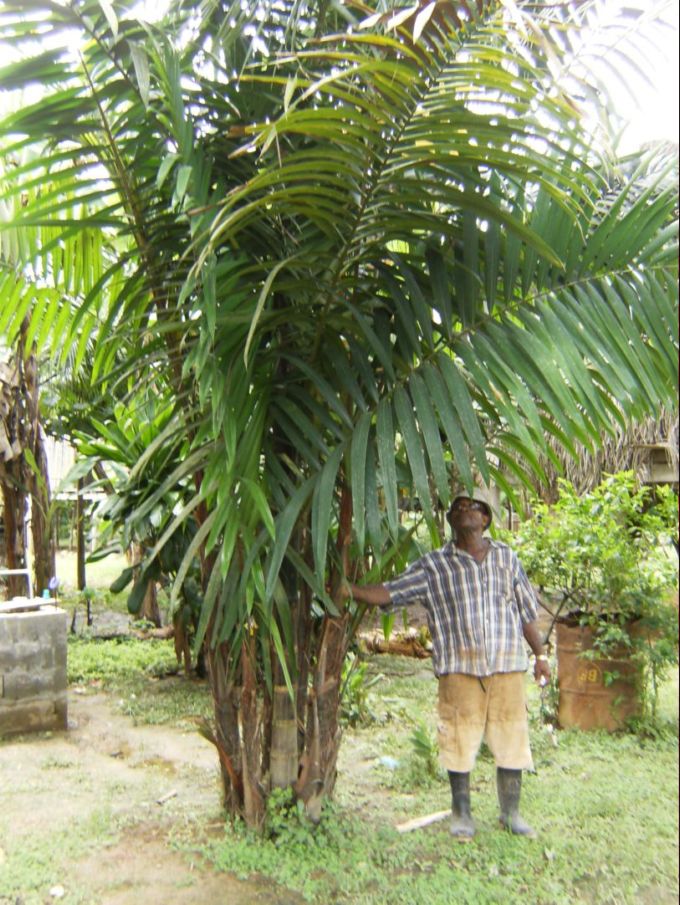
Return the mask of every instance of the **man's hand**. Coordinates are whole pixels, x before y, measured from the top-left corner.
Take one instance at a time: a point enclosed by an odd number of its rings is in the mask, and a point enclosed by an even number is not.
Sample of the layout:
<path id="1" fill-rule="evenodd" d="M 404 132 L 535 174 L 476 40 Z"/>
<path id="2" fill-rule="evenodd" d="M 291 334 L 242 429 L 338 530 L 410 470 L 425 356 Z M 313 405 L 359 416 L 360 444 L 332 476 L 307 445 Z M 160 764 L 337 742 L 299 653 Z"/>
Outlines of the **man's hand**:
<path id="1" fill-rule="evenodd" d="M 333 597 L 335 604 L 343 604 L 352 597 L 352 586 L 345 578 L 341 578 Z"/>
<path id="2" fill-rule="evenodd" d="M 536 658 L 534 668 L 534 676 L 537 683 L 542 687 L 548 684 L 551 674 L 549 663 L 547 659 L 540 659 L 545 656 L 544 651 L 544 644 L 536 620 L 522 625 L 524 636 L 533 653 Z"/>
<path id="3" fill-rule="evenodd" d="M 349 583 L 345 580 L 342 581 L 337 593 L 341 602 L 351 597 L 357 602 L 366 604 L 370 606 L 384 606 L 390 604 L 391 600 L 390 595 L 386 587 L 382 584 L 360 585 Z"/>
<path id="4" fill-rule="evenodd" d="M 536 658 L 534 666 L 534 676 L 537 683 L 542 687 L 546 686 L 549 682 L 551 677 L 551 669 L 548 661 L 546 660 Z"/>

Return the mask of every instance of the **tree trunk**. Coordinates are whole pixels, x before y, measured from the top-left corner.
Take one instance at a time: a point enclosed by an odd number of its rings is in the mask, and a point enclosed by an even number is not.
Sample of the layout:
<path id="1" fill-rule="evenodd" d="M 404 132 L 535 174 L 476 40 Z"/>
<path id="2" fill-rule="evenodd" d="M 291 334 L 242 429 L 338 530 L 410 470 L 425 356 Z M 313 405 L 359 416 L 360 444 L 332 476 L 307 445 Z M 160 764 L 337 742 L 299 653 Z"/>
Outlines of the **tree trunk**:
<path id="1" fill-rule="evenodd" d="M 237 688 L 234 682 L 229 676 L 229 649 L 227 644 L 223 643 L 213 650 L 207 649 L 206 662 L 210 685 L 213 696 L 216 730 L 214 739 L 218 752 L 223 783 L 225 808 L 230 814 L 237 815 L 242 814 L 243 800 L 243 785 L 240 752 L 238 702 Z"/>
<path id="2" fill-rule="evenodd" d="M 39 416 L 39 383 L 36 357 L 33 350 L 27 355 L 25 339 L 31 320 L 26 317 L 21 326 L 13 361 L 4 367 L 0 376 L 0 415 L 2 419 L 3 455 L 0 464 L 0 479 L 3 496 L 3 516 L 5 525 L 7 568 L 27 568 L 27 503 L 30 495 L 31 535 L 33 543 L 33 588 L 36 595 L 48 587 L 50 578 L 55 574 L 55 552 L 51 528 L 50 497 L 46 457 L 43 444 Z M 9 577 L 9 591 L 12 596 L 27 593 L 27 584 L 23 576 Z"/>
<path id="3" fill-rule="evenodd" d="M 18 459 L 4 465 L 0 474 L 0 480 L 2 488 L 4 533 L 5 541 L 6 569 L 26 569 L 26 530 L 27 494 L 17 485 L 15 474 L 20 473 L 20 463 Z M 28 595 L 27 581 L 23 575 L 6 577 L 8 598 Z"/>
<path id="4" fill-rule="evenodd" d="M 298 648 L 297 674 L 304 673 L 304 661 L 311 659 L 316 665 L 308 676 L 307 688 L 296 682 L 294 700 L 286 684 L 273 684 L 273 695 L 269 694 L 263 671 L 256 661 L 256 638 L 251 636 L 243 643 L 234 679 L 228 678 L 233 666 L 227 645 L 221 645 L 216 649 L 206 648 L 209 680 L 213 696 L 216 729 L 214 739 L 220 759 L 224 789 L 224 804 L 229 813 L 243 818 L 250 827 L 261 830 L 264 822 L 267 797 L 273 788 L 290 788 L 296 797 L 304 803 L 308 815 L 314 822 L 319 819 L 323 802 L 335 789 L 337 758 L 341 736 L 339 716 L 341 673 L 349 642 L 349 615 L 338 618 L 324 618 L 312 633 L 312 648 Z M 306 715 L 303 721 L 297 716 L 301 708 Z"/>
<path id="5" fill-rule="evenodd" d="M 158 601 L 157 585 L 155 581 L 149 581 L 140 612 L 140 619 L 150 622 L 160 629 L 162 621 Z"/>
<path id="6" fill-rule="evenodd" d="M 256 624 L 246 628 L 246 636 L 236 654 L 225 642 L 216 646 L 205 645 L 209 679 L 214 701 L 216 730 L 213 738 L 218 750 L 223 777 L 225 807 L 232 815 L 242 817 L 251 828 L 261 829 L 264 824 L 267 799 L 273 788 L 289 788 L 297 800 L 303 801 L 310 820 L 318 821 L 324 799 L 332 794 L 335 786 L 337 757 L 342 733 L 339 721 L 342 668 L 356 624 L 347 612 L 338 617 L 313 615 L 311 593 L 308 587 L 292 588 L 291 575 L 281 574 L 291 602 L 290 612 L 295 644 L 293 662 L 287 662 L 288 673 L 292 680 L 291 694 L 274 646 L 270 640 L 268 654 L 263 653 Z M 351 525 L 351 497 L 342 497 L 340 527 L 337 546 L 346 561 L 347 538 Z M 296 537 L 298 554 L 306 559 L 310 556 L 308 528 L 303 525 Z M 270 693 L 263 660 L 266 655 L 271 661 L 272 688 Z"/>
<path id="7" fill-rule="evenodd" d="M 339 618 L 324 618 L 310 693 L 308 697 L 308 714 L 304 753 L 302 759 L 300 774 L 295 790 L 298 797 L 305 802 L 307 813 L 314 822 L 319 819 L 324 798 L 332 794 L 335 786 L 337 757 L 342 733 L 339 721 L 341 673 L 349 642 L 348 627 L 350 617 L 346 614 Z"/>
<path id="8" fill-rule="evenodd" d="M 41 437 L 38 432 L 34 448 L 34 457 L 40 473 L 32 476 L 31 513 L 31 533 L 34 561 L 34 585 L 36 597 L 40 595 L 42 591 L 49 588 L 50 579 L 56 575 L 56 565 L 53 527 L 50 511 L 50 493 L 47 470 L 47 462 Z"/>
<path id="9" fill-rule="evenodd" d="M 299 760 L 298 751 L 298 728 L 296 714 L 296 702 L 291 697 L 287 685 L 275 684 L 273 691 L 271 734 L 269 763 L 271 786 L 275 788 L 285 788 L 293 785 L 298 777 Z"/>
<path id="10" fill-rule="evenodd" d="M 30 451 L 33 461 L 26 462 L 25 471 L 31 498 L 31 534 L 33 549 L 34 590 L 37 596 L 49 586 L 49 580 L 56 574 L 55 551 L 51 521 L 49 480 L 46 455 L 41 432 L 39 405 L 39 385 L 38 364 L 34 347 L 26 356 L 25 337 L 31 321 L 27 317 L 22 324 L 17 355 L 19 360 L 23 360 L 23 377 L 22 386 L 25 404 L 26 426 L 26 438 L 25 449 Z"/>
<path id="11" fill-rule="evenodd" d="M 157 583 L 150 579 L 139 611 L 135 618 L 148 621 L 155 625 L 157 628 L 161 628 L 161 616 L 158 602 Z M 141 544 L 136 543 L 132 543 L 127 553 L 128 559 L 131 563 L 142 563 L 146 550 Z M 140 568 L 135 569 L 136 577 L 140 572 Z"/>

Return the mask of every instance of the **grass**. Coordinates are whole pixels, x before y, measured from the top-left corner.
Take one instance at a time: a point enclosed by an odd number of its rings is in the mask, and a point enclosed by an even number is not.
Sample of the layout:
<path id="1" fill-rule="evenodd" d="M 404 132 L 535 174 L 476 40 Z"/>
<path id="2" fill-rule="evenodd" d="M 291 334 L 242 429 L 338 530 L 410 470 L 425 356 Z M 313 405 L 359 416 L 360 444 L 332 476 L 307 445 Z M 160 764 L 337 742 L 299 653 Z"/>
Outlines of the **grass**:
<path id="1" fill-rule="evenodd" d="M 275 839 L 261 841 L 237 828 L 227 828 L 222 839 L 205 841 L 201 849 L 218 869 L 234 871 L 245 877 L 257 871 L 302 894 L 307 902 L 355 905 L 409 905 L 422 900 L 434 905 L 511 903 L 557 905 L 583 902 L 611 905 L 676 902 L 678 897 L 677 670 L 664 688 L 660 708 L 662 723 L 657 739 L 601 733 L 548 732 L 539 720 L 538 694 L 532 691 L 530 700 L 535 773 L 525 775 L 523 808 L 526 818 L 541 832 L 537 840 L 516 839 L 498 829 L 494 764 L 483 749 L 472 778 L 473 805 L 479 833 L 470 845 L 454 844 L 444 821 L 402 836 L 393 829 L 395 823 L 449 807 L 448 780 L 443 773 L 433 776 L 411 740 L 413 730 L 424 723 L 434 726 L 434 680 L 420 664 L 394 657 L 373 657 L 370 667 L 385 676 L 371 703 L 379 722 L 345 734 L 335 803 L 316 832 L 297 814 Z"/>
<path id="2" fill-rule="evenodd" d="M 169 725 L 184 729 L 194 724 L 197 718 L 209 718 L 212 713 L 212 701 L 205 683 L 179 676 L 179 669 L 172 642 L 167 640 L 120 638 L 100 640 L 69 636 L 67 667 L 69 684 L 78 686 L 83 690 L 106 691 L 117 701 L 118 709 L 131 717 L 136 724 Z"/>
<path id="3" fill-rule="evenodd" d="M 662 688 L 656 736 L 547 731 L 540 718 L 540 699 L 532 685 L 529 700 L 535 773 L 524 776 L 523 814 L 540 832 L 538 840 L 517 839 L 501 831 L 497 824 L 494 764 L 483 749 L 472 777 L 473 809 L 479 832 L 469 845 L 454 844 L 443 821 L 411 833 L 399 834 L 394 828 L 397 823 L 449 807 L 447 776 L 431 764 L 429 745 L 435 725 L 435 683 L 428 661 L 375 655 L 366 660 L 366 681 L 378 678 L 366 695 L 372 722 L 344 730 L 335 800 L 327 806 L 321 825 L 314 829 L 297 809 L 287 811 L 281 796 L 274 797 L 269 819 L 272 832 L 268 839 L 257 838 L 240 826 L 203 828 L 209 817 L 198 812 L 173 828 L 172 844 L 176 850 L 222 871 L 275 883 L 315 905 L 411 905 L 415 902 L 532 905 L 660 905 L 678 900 L 678 670 Z M 186 728 L 188 716 L 208 716 L 212 708 L 206 684 L 178 676 L 172 642 L 128 640 L 95 641 L 79 638 L 69 640 L 69 680 L 72 686 L 107 693 L 136 721 Z M 9 852 L 5 878 L 38 876 L 43 882 L 55 872 L 49 867 L 73 859 L 85 840 L 88 851 L 106 846 L 121 830 L 103 799 L 101 810 L 88 820 Z M 57 779 L 70 766 L 63 756 L 45 762 L 46 773 Z M 7 889 L 37 889 L 37 880 L 27 887 L 11 885 Z M 81 901 L 75 889 L 68 902 Z M 412 739 L 419 729 L 419 745 Z"/>

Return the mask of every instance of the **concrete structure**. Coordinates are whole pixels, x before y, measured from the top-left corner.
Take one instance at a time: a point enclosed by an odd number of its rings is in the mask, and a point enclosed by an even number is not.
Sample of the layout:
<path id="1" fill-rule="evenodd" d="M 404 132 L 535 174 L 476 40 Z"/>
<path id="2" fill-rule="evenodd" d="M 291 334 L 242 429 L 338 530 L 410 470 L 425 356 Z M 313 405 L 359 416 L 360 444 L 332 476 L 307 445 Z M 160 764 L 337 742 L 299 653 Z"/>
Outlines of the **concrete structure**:
<path id="1" fill-rule="evenodd" d="M 9 734 L 67 728 L 67 612 L 49 602 L 16 598 L 8 603 L 0 604 L 0 737 Z"/>

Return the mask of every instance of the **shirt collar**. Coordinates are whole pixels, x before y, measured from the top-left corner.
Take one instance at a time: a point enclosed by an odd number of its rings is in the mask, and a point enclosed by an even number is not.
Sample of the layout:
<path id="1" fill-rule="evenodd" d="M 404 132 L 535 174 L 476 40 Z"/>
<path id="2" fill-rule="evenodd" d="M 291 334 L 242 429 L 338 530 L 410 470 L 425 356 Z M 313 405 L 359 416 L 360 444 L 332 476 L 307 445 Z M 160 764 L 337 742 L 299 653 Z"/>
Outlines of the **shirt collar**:
<path id="1" fill-rule="evenodd" d="M 453 540 L 450 540 L 445 547 L 450 555 L 457 556 L 461 554 L 468 556 L 471 555 L 465 552 L 467 551 L 459 550 L 455 544 Z M 489 549 L 497 548 L 499 543 L 489 537 L 485 538 L 489 541 Z"/>

